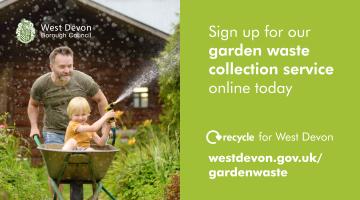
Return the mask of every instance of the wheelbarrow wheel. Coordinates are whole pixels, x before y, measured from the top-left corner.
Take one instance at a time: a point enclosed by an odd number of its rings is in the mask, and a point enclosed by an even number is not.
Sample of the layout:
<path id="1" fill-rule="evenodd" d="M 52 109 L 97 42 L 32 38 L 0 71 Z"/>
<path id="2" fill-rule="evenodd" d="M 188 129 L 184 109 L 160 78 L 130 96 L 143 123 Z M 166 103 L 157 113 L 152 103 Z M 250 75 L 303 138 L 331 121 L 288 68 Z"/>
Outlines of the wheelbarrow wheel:
<path id="1" fill-rule="evenodd" d="M 83 200 L 83 183 L 81 182 L 74 182 L 70 183 L 70 200 Z"/>

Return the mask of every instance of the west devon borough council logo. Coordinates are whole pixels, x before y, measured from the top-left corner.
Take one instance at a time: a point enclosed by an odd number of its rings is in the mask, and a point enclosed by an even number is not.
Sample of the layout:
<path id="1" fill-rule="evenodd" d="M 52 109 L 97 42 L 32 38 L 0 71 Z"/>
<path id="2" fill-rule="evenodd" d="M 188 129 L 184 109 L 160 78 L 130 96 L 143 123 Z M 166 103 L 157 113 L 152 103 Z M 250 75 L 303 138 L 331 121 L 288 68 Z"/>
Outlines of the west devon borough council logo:
<path id="1" fill-rule="evenodd" d="M 16 36 L 19 41 L 26 44 L 34 40 L 35 36 L 35 29 L 33 24 L 31 21 L 24 19 L 22 19 L 20 23 L 18 25 L 16 31 Z"/>

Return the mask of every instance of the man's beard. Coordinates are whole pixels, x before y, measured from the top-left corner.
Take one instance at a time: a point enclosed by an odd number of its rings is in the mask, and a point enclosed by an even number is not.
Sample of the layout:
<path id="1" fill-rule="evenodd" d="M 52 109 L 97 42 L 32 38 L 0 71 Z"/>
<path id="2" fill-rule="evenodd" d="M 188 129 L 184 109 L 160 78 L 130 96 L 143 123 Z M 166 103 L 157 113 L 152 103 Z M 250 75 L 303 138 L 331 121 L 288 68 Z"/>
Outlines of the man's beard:
<path id="1" fill-rule="evenodd" d="M 64 76 L 60 76 L 59 79 L 62 83 L 66 83 L 70 80 L 71 76 L 72 75 L 68 75 Z"/>

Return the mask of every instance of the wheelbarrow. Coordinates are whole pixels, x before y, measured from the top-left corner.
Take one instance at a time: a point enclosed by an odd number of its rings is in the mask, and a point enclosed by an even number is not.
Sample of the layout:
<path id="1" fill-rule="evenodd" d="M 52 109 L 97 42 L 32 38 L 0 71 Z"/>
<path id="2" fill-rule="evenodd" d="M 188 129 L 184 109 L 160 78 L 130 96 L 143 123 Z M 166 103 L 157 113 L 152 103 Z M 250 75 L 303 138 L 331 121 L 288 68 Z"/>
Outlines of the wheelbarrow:
<path id="1" fill-rule="evenodd" d="M 92 199 L 96 200 L 102 189 L 111 199 L 115 200 L 115 197 L 104 187 L 100 181 L 105 175 L 114 157 L 115 153 L 120 151 L 111 145 L 106 145 L 102 147 L 98 146 L 90 146 L 95 150 L 89 151 L 62 151 L 62 144 L 41 144 L 39 137 L 35 134 L 34 139 L 38 149 L 40 150 L 48 172 L 51 186 L 54 192 L 53 199 L 63 200 L 63 197 L 58 188 L 59 184 L 70 184 L 70 199 L 73 200 L 83 199 L 83 193 L 82 184 L 93 184 L 93 194 Z"/>

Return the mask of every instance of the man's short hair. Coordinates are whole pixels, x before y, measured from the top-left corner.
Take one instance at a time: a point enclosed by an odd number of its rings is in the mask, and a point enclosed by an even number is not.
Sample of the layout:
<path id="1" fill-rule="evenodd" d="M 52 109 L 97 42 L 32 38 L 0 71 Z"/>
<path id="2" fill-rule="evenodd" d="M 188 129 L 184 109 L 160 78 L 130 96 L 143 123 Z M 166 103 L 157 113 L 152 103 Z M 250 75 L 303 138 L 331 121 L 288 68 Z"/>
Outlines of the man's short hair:
<path id="1" fill-rule="evenodd" d="M 50 64 L 53 64 L 56 56 L 57 55 L 59 54 L 73 57 L 73 52 L 71 48 L 67 46 L 61 46 L 56 48 L 51 52 L 49 56 Z"/>

